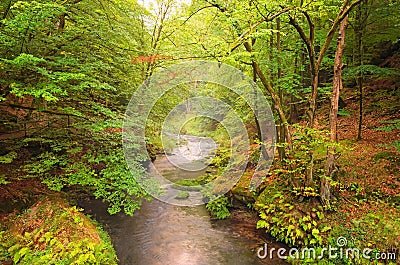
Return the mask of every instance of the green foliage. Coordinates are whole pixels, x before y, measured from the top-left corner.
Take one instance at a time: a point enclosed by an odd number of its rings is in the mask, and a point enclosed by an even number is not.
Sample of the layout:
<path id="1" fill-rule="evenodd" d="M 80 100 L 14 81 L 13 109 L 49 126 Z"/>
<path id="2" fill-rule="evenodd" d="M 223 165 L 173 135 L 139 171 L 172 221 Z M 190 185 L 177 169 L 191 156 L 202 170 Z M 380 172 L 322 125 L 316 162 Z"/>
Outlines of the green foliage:
<path id="1" fill-rule="evenodd" d="M 221 171 L 225 170 L 224 169 L 228 164 L 230 160 L 231 156 L 231 150 L 222 146 L 217 148 L 216 153 L 211 163 L 211 164 L 217 168 Z"/>
<path id="2" fill-rule="evenodd" d="M 393 146 L 399 153 L 400 151 L 400 141 L 398 140 L 394 141 L 390 146 Z"/>
<path id="3" fill-rule="evenodd" d="M 103 253 L 104 249 L 96 244 L 90 242 L 86 239 L 77 243 L 71 242 L 64 248 L 69 250 L 69 252 L 63 250 L 64 247 L 60 240 L 54 239 L 52 234 L 46 234 L 38 239 L 41 242 L 48 244 L 49 247 L 54 249 L 43 250 L 39 251 L 33 250 L 17 243 L 9 248 L 8 249 L 9 254 L 13 259 L 14 264 L 80 264 L 116 264 L 115 257 L 112 259 Z M 27 245 L 34 240 L 28 232 L 21 239 Z M 62 251 L 58 253 L 53 250 L 60 250 Z"/>
<path id="4" fill-rule="evenodd" d="M 308 15 L 315 29 L 314 49 L 321 48 L 334 19 L 342 5 L 342 1 L 241 1 L 208 1 L 216 5 L 212 9 L 203 1 L 193 1 L 183 10 L 167 13 L 165 21 L 160 21 L 160 17 L 147 12 L 134 1 L 59 1 L 45 0 L 39 1 L 21 0 L 0 3 L 0 102 L 10 108 L 10 113 L 18 112 L 17 125 L 19 131 L 29 121 L 25 140 L 16 139 L 7 155 L 0 156 L 0 163 L 12 163 L 22 154 L 29 153 L 20 173 L 39 178 L 53 190 L 73 189 L 79 185 L 110 204 L 109 213 L 123 211 L 131 215 L 140 205 L 142 198 L 150 198 L 137 182 L 146 183 L 148 189 L 157 189 L 154 183 L 146 182 L 146 172 L 142 165 L 144 152 L 132 143 L 133 153 L 139 154 L 135 162 L 128 168 L 125 162 L 121 143 L 122 115 L 124 107 L 134 89 L 158 67 L 164 66 L 181 58 L 209 58 L 234 65 L 250 76 L 254 74 L 251 66 L 253 59 L 257 62 L 275 90 L 282 93 L 284 103 L 294 103 L 302 108 L 307 101 L 305 94 L 310 92 L 309 67 L 304 46 L 294 28 L 289 26 L 289 16 L 293 17 L 306 32 L 310 29 L 304 14 Z M 291 244 L 319 245 L 325 229 L 320 209 L 306 209 L 306 213 L 299 212 L 292 201 L 296 199 L 315 200 L 318 195 L 318 179 L 325 176 L 323 167 L 327 150 L 333 146 L 339 154 L 341 147 L 330 142 L 325 131 L 296 126 L 293 138 L 293 151 L 275 168 L 275 172 L 285 185 L 280 191 L 271 195 L 271 201 L 262 201 L 259 206 L 263 214 L 259 226 L 267 228 L 277 237 Z M 254 122 L 254 117 L 242 97 L 214 84 L 201 86 L 185 84 L 163 96 L 152 110 L 147 126 L 149 145 L 161 147 L 160 129 L 167 114 L 181 101 L 197 94 L 218 98 L 232 106 L 232 111 L 222 118 L 226 124 L 234 124 L 233 113 L 237 112 L 247 127 Z M 374 49 L 381 43 L 398 41 L 399 23 L 393 23 L 398 17 L 398 0 L 368 1 L 362 8 L 370 14 L 363 43 L 367 57 L 371 57 Z M 222 171 L 231 158 L 226 131 L 212 120 L 194 119 L 183 128 L 186 133 L 212 135 L 220 145 L 212 163 Z M 345 77 L 354 79 L 363 75 L 372 78 L 399 77 L 398 70 L 369 65 L 345 69 Z M 229 216 L 229 200 L 225 197 L 215 198 L 211 191 L 204 191 L 211 200 L 207 207 L 218 219 Z M 330 46 L 321 66 L 328 78 L 332 70 L 334 49 Z M 292 7 L 289 13 L 280 16 L 282 27 L 276 30 L 276 20 L 266 23 L 264 19 L 286 7 Z M 30 250 L 23 246 L 11 250 L 17 263 L 29 256 Z M 208 176 L 203 179 L 176 183 L 187 187 L 183 194 L 198 184 L 205 184 L 216 176 Z M 316 181 L 312 186 L 304 184 L 310 169 Z M 399 128 L 397 121 L 378 130 L 391 131 Z M 150 59 L 158 55 L 173 58 L 170 62 Z M 259 155 L 258 146 L 251 155 L 251 162 L 256 162 Z M 251 42 L 252 52 L 247 51 L 240 45 L 244 42 Z M 13 177 L 0 175 L 0 183 L 6 184 Z M 358 185 L 349 188 L 358 196 L 362 191 Z M 233 163 L 241 163 L 242 155 L 232 157 Z M 325 93 L 331 88 L 327 86 L 318 88 L 319 93 Z M 277 47 L 277 32 L 281 38 L 280 48 Z M 348 116 L 349 112 L 341 110 L 338 115 Z M 396 140 L 393 145 L 399 151 L 400 142 Z M 225 8 L 223 13 L 215 9 L 219 6 Z M 355 50 L 355 46 L 348 45 L 348 51 Z M 149 20 L 154 32 L 147 27 Z M 245 34 L 238 41 L 238 33 Z M 175 147 L 169 141 L 167 148 Z M 173 3 L 167 0 L 162 6 Z M 78 248 L 88 248 L 86 243 Z M 251 140 L 257 137 L 253 132 Z M 242 139 L 231 139 L 238 142 Z"/>
<path id="5" fill-rule="evenodd" d="M 280 180 L 267 186 L 259 196 L 256 202 L 256 208 L 260 214 L 260 219 L 257 225 L 258 228 L 265 228 L 267 232 L 279 240 L 291 246 L 322 246 L 331 227 L 325 224 L 324 208 L 313 203 L 319 196 L 319 190 L 318 181 L 311 186 L 306 185 L 306 179 L 309 170 L 312 170 L 314 178 L 321 178 L 325 176 L 324 167 L 327 152 L 330 147 L 334 147 L 337 152 L 341 152 L 343 148 L 340 144 L 330 142 L 327 131 L 321 131 L 316 129 L 303 127 L 299 125 L 293 125 L 296 130 L 293 134 L 293 149 L 285 159 L 275 166 L 274 175 L 279 176 Z M 330 179 L 332 185 L 336 184 L 334 180 Z M 281 146 L 287 148 L 286 143 Z"/>
<path id="6" fill-rule="evenodd" d="M 398 12 L 400 5 L 398 1 L 386 0 L 380 1 L 365 1 L 350 14 L 350 23 L 355 26 L 348 30 L 348 38 L 347 45 L 349 46 L 348 53 L 353 52 L 353 61 L 352 65 L 357 65 L 358 59 L 363 59 L 363 63 L 368 65 L 369 64 L 378 62 L 383 53 L 387 51 L 388 45 L 396 43 L 398 40 L 397 36 L 399 35 L 400 29 L 399 25 L 392 22 L 394 18 L 398 16 Z M 364 58 L 359 58 L 356 56 L 359 54 L 356 34 L 362 34 L 362 42 Z"/>
<path id="7" fill-rule="evenodd" d="M 400 76 L 400 72 L 396 69 L 383 68 L 375 65 L 362 65 L 355 67 L 349 68 L 344 71 L 343 77 L 346 78 L 355 78 L 363 76 L 371 76 L 375 78 L 373 79 L 380 79 L 391 76 Z"/>
<path id="8" fill-rule="evenodd" d="M 383 127 L 377 128 L 375 129 L 377 130 L 389 132 L 392 132 L 394 130 L 400 130 L 400 120 L 388 120 L 390 121 L 386 121 L 384 122 L 390 125 L 388 125 Z"/>
<path id="9" fill-rule="evenodd" d="M 259 212 L 260 219 L 257 224 L 257 228 L 263 228 L 274 237 L 287 244 L 293 246 L 315 246 L 323 244 L 323 240 L 326 234 L 331 228 L 324 223 L 325 219 L 323 207 L 312 208 L 310 213 L 306 214 L 299 211 L 295 204 L 292 204 L 290 197 L 285 197 L 282 192 L 277 191 L 272 188 L 271 191 L 266 191 L 259 196 L 262 196 L 256 206 Z"/>
<path id="10" fill-rule="evenodd" d="M 377 128 L 375 129 L 377 130 L 389 132 L 391 132 L 394 130 L 400 130 L 400 120 L 389 120 L 391 121 L 386 121 L 384 122 L 390 124 L 388 125 L 383 127 Z M 386 148 L 394 147 L 399 153 L 400 151 L 400 141 L 398 140 L 397 140 L 392 143 L 388 145 L 386 145 Z"/>
<path id="11" fill-rule="evenodd" d="M 6 176 L 2 174 L 0 174 L 0 185 L 4 185 L 9 183 L 10 182 L 6 180 Z"/>
<path id="12" fill-rule="evenodd" d="M 348 110 L 344 109 L 340 109 L 337 114 L 338 116 L 349 117 L 351 116 L 351 114 Z"/>
<path id="13" fill-rule="evenodd" d="M 0 163 L 4 164 L 8 164 L 12 163 L 15 158 L 17 157 L 17 153 L 13 151 L 5 155 L 1 156 L 0 157 Z"/>
<path id="14" fill-rule="evenodd" d="M 181 191 L 174 197 L 177 199 L 185 199 L 189 198 L 190 195 L 189 192 L 185 191 Z"/>
<path id="15" fill-rule="evenodd" d="M 393 258 L 392 254 L 398 255 L 398 249 L 399 243 L 397 239 L 399 232 L 395 227 L 399 225 L 397 219 L 389 218 L 381 213 L 370 213 L 365 215 L 360 219 L 355 219 L 351 220 L 351 226 L 336 226 L 330 231 L 325 245 L 321 246 L 315 247 L 318 258 L 320 256 L 322 248 L 343 248 L 344 254 L 346 254 L 347 247 L 348 248 L 361 250 L 359 257 L 351 255 L 351 251 L 348 255 L 333 255 L 329 257 L 326 251 L 322 259 L 291 259 L 289 260 L 291 264 L 327 264 L 331 265 L 338 264 L 355 264 L 359 265 L 378 264 L 383 264 L 382 261 L 376 258 L 376 254 L 382 253 Z M 345 237 L 347 242 L 345 246 L 337 246 L 337 239 L 340 237 Z M 367 248 L 372 251 L 368 254 L 372 259 L 366 259 L 362 257 L 363 252 L 362 251 Z M 395 259 L 387 259 L 384 264 L 397 264 Z"/>
<path id="16" fill-rule="evenodd" d="M 210 214 L 218 219 L 225 219 L 229 217 L 230 213 L 228 207 L 231 206 L 229 199 L 225 196 L 220 196 L 218 197 L 210 198 L 210 200 L 207 204 L 206 207 Z"/>
<path id="17" fill-rule="evenodd" d="M 121 141 L 123 105 L 140 81 L 138 69 L 135 65 L 130 63 L 130 58 L 138 55 L 135 47 L 146 33 L 140 31 L 140 23 L 144 10 L 134 1 L 111 1 L 106 4 L 94 1 L 12 1 L 0 23 L 0 75 L 1 99 L 4 104 L 10 104 L 11 113 L 18 113 L 18 121 L 24 121 L 24 125 L 17 122 L 17 129 L 24 128 L 28 137 L 16 140 L 10 147 L 10 153 L 0 158 L 0 163 L 11 163 L 20 153 L 25 154 L 26 165 L 21 167 L 24 175 L 38 177 L 54 191 L 79 186 L 110 204 L 109 213 L 116 213 L 122 210 L 131 215 L 140 206 L 142 198 L 149 198 L 146 192 L 138 185 L 137 181 L 146 178 L 145 170 L 142 165 L 143 157 L 139 155 L 129 170 L 125 161 Z M 148 183 L 149 188 L 157 189 L 152 183 Z M 23 148 L 32 154 L 23 153 Z M 146 150 L 140 150 L 136 153 L 141 154 Z M 110 13 L 114 19 L 111 23 Z"/>
<path id="18" fill-rule="evenodd" d="M 395 163 L 399 161 L 400 159 L 396 154 L 395 152 L 391 152 L 386 151 L 382 152 L 379 152 L 374 155 L 372 159 L 375 161 L 378 161 L 382 159 L 388 160 Z"/>
<path id="19" fill-rule="evenodd" d="M 196 178 L 195 180 L 191 179 L 182 179 L 184 180 L 179 180 L 174 183 L 172 187 L 183 191 L 201 191 L 202 187 L 201 187 L 199 182 Z"/>
<path id="20" fill-rule="evenodd" d="M 338 143 L 333 143 L 330 141 L 328 136 L 329 132 L 311 128 L 303 127 L 299 125 L 292 126 L 297 130 L 293 134 L 293 152 L 288 151 L 289 155 L 282 161 L 280 165 L 275 168 L 275 173 L 287 180 L 293 185 L 292 191 L 296 196 L 311 197 L 315 197 L 319 196 L 319 190 L 316 185 L 312 187 L 307 187 L 305 184 L 308 170 L 312 170 L 314 176 L 323 177 L 325 173 L 324 170 L 324 164 L 328 148 L 335 147 L 335 153 L 338 154 L 344 150 L 344 147 Z M 287 148 L 287 144 L 281 144 L 282 147 Z"/>
<path id="21" fill-rule="evenodd" d="M 132 166 L 131 170 L 128 169 L 120 143 L 110 141 L 107 145 L 95 142 L 97 147 L 83 152 L 84 146 L 70 146 L 69 141 L 60 141 L 52 142 L 52 150 L 41 154 L 29 164 L 25 166 L 25 172 L 30 175 L 34 176 L 41 175 L 44 183 L 50 188 L 54 190 L 62 190 L 63 188 L 78 185 L 92 192 L 96 198 L 100 198 L 109 203 L 109 213 L 114 214 L 122 210 L 126 213 L 130 215 L 141 205 L 141 198 L 149 198 L 147 194 L 142 187 L 137 184 L 138 180 L 144 179 L 146 174 L 144 168 L 138 163 Z M 157 189 L 153 183 L 144 181 L 141 183 L 148 184 L 147 188 Z M 113 136 L 111 135 L 107 138 L 111 140 Z"/>
<path id="22" fill-rule="evenodd" d="M 52 202 L 45 198 L 44 202 L 39 203 L 34 206 L 28 211 L 14 220 L 11 220 L 16 224 L 10 223 L 10 230 L 0 232 L 0 260 L 5 260 L 12 259 L 13 264 L 117 264 L 117 258 L 110 239 L 107 234 L 98 227 L 96 229 L 97 224 L 87 218 L 75 207 L 68 207 L 57 199 Z M 20 227 L 14 227 L 17 223 Z"/>

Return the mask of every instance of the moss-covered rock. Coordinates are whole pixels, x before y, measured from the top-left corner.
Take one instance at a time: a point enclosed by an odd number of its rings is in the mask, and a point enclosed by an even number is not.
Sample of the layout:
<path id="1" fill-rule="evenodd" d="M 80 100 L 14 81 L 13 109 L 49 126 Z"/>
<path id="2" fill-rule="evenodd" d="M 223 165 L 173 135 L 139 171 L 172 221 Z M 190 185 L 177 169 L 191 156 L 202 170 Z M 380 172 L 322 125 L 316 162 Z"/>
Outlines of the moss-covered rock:
<path id="1" fill-rule="evenodd" d="M 244 172 L 244 173 L 234 187 L 231 189 L 231 193 L 233 197 L 234 201 L 237 201 L 246 205 L 254 203 L 256 198 L 255 193 L 254 191 L 250 190 L 250 182 L 254 172 L 249 170 L 249 171 Z"/>
<path id="2" fill-rule="evenodd" d="M 189 192 L 185 191 L 182 191 L 178 193 L 175 197 L 177 199 L 183 199 L 181 200 L 189 198 L 190 195 Z"/>
<path id="3" fill-rule="evenodd" d="M 45 197 L 36 203 L 20 215 L 9 215 L 1 228 L 0 237 L 0 261 L 12 260 L 16 264 L 117 264 L 117 259 L 115 251 L 107 234 L 98 227 L 96 223 L 86 216 L 78 209 L 74 206 L 72 207 L 64 200 L 58 197 Z"/>

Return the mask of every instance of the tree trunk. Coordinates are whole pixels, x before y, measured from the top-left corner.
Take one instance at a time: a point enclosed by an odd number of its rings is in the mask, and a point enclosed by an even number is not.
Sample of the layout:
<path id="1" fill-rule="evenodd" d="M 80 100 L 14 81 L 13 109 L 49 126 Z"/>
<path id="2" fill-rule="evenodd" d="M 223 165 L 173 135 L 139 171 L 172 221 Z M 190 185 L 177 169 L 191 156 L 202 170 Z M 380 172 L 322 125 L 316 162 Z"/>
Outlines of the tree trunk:
<path id="1" fill-rule="evenodd" d="M 9 12 L 11 9 L 12 4 L 12 0 L 9 0 L 9 1 L 5 10 L 3 14 L 2 19 L 6 19 L 8 14 L 9 14 Z M 1 25 L 0 27 L 2 27 Z"/>
<path id="2" fill-rule="evenodd" d="M 340 11 L 334 21 L 329 31 L 317 57 L 314 42 L 315 33 L 314 29 L 314 25 L 309 14 L 306 12 L 301 12 L 306 16 L 309 28 L 309 32 L 308 37 L 304 29 L 297 21 L 293 16 L 289 15 L 289 22 L 296 30 L 299 34 L 307 49 L 310 62 L 311 72 L 312 85 L 312 89 L 308 114 L 309 122 L 308 126 L 313 129 L 315 121 L 315 114 L 316 110 L 318 89 L 319 81 L 319 73 L 322 62 L 325 55 L 334 36 L 337 29 L 345 17 L 347 17 L 349 13 L 353 8 L 361 3 L 367 0 L 355 0 L 352 4 L 348 6 L 350 0 L 344 0 Z"/>
<path id="3" fill-rule="evenodd" d="M 316 52 L 314 43 L 315 33 L 314 24 L 310 16 L 307 12 L 302 12 L 307 19 L 309 30 L 309 34 L 307 35 L 304 29 L 293 16 L 289 15 L 289 22 L 296 30 L 299 34 L 307 49 L 310 62 L 312 85 L 312 90 L 310 100 L 309 109 L 307 113 L 308 114 L 309 122 L 308 127 L 313 128 L 315 124 L 315 116 L 317 104 L 317 98 L 319 82 L 319 73 L 322 61 L 336 32 L 337 29 L 345 18 L 348 22 L 348 14 L 354 7 L 366 0 L 356 0 L 348 7 L 349 0 L 344 0 L 340 11 L 336 17 L 327 35 L 324 43 L 317 57 Z M 314 159 L 314 154 L 311 152 L 310 162 L 307 167 L 305 183 L 309 188 L 313 183 Z M 329 200 L 330 194 L 327 184 L 321 192 L 327 194 Z"/>
<path id="4" fill-rule="evenodd" d="M 281 123 L 285 128 L 285 136 L 291 152 L 292 150 L 292 144 L 290 132 L 288 126 L 288 122 L 285 114 L 283 110 L 282 105 L 280 101 L 279 96 L 275 91 L 272 86 L 268 81 L 257 62 L 254 60 L 252 60 L 252 65 L 253 69 L 257 74 L 259 77 L 261 82 L 270 94 L 275 108 L 278 114 Z M 252 48 L 250 43 L 245 41 L 244 45 L 246 49 L 248 52 L 252 52 Z"/>
<path id="5" fill-rule="evenodd" d="M 295 97 L 293 93 L 292 93 L 290 97 L 290 110 L 289 119 L 291 124 L 297 123 L 299 119 L 299 115 L 298 111 L 297 106 L 299 100 Z M 296 54 L 294 64 L 294 72 L 295 74 L 299 74 L 301 76 L 300 85 L 295 89 L 299 90 L 304 81 L 303 75 L 303 71 L 298 71 L 299 67 L 299 58 Z M 293 77 L 294 79 L 297 77 Z M 295 79 L 294 82 L 292 83 L 295 83 Z M 302 59 L 301 62 L 303 62 Z"/>
<path id="6" fill-rule="evenodd" d="M 308 115 L 309 119 L 309 127 L 312 128 L 314 127 L 315 119 L 316 106 L 317 102 L 317 98 L 319 82 L 319 69 L 315 69 L 315 71 L 312 75 L 312 91 L 311 98 L 310 107 Z"/>
<path id="7" fill-rule="evenodd" d="M 64 30 L 65 24 L 65 18 L 66 14 L 64 13 L 59 16 L 59 20 L 57 28 L 58 32 L 62 32 Z"/>
<path id="8" fill-rule="evenodd" d="M 331 97 L 330 120 L 330 139 L 332 143 L 337 142 L 337 118 L 339 103 L 340 91 L 342 88 L 342 80 L 343 56 L 345 45 L 345 40 L 346 30 L 348 23 L 348 16 L 346 16 L 340 24 L 336 54 L 335 55 L 334 70 L 333 89 Z M 330 184 L 330 180 L 335 172 L 336 171 L 335 166 L 335 147 L 329 147 L 327 157 L 325 168 L 325 176 L 321 180 L 320 194 L 323 205 L 329 206 L 331 197 Z"/>
<path id="9" fill-rule="evenodd" d="M 358 125 L 357 140 L 361 140 L 362 138 L 362 132 L 363 114 L 363 77 L 361 72 L 361 75 L 358 79 L 359 95 L 359 120 Z"/>
<path id="10" fill-rule="evenodd" d="M 364 51 L 363 50 L 363 33 L 365 29 L 367 20 L 369 15 L 368 12 L 366 13 L 363 12 L 365 2 L 366 6 L 369 2 L 367 0 L 358 7 L 356 18 L 355 35 L 356 45 L 357 63 L 356 61 L 357 66 L 362 66 L 363 64 Z M 362 134 L 363 112 L 363 86 L 364 78 L 363 73 L 361 70 L 360 75 L 357 79 L 357 83 L 359 92 L 359 118 L 358 125 L 357 140 L 362 140 Z"/>
<path id="11" fill-rule="evenodd" d="M 281 59 L 281 53 L 280 55 L 281 47 L 281 32 L 280 34 L 281 26 L 281 22 L 280 18 L 277 18 L 276 21 L 277 38 L 276 39 L 276 46 L 278 54 L 277 57 L 277 62 L 278 68 L 277 73 L 277 77 L 278 81 L 282 76 Z M 280 124 L 279 127 L 279 133 L 278 142 L 281 144 L 285 143 L 286 138 L 285 135 L 286 135 L 285 128 L 284 124 Z M 280 159 L 283 160 L 285 157 L 285 152 L 284 147 L 278 147 L 278 151 Z M 281 104 L 283 104 L 283 91 L 281 87 L 279 85 L 278 89 L 278 93 Z"/>
<path id="12" fill-rule="evenodd" d="M 274 35 L 272 34 L 270 35 L 269 44 L 269 61 L 271 64 L 272 66 L 274 58 L 274 56 L 273 58 L 274 48 Z M 273 86 L 274 86 L 274 82 L 275 78 L 273 69 L 269 69 L 269 73 L 270 77 L 269 78 L 272 85 Z M 271 23 L 270 28 L 272 32 L 274 30 L 274 26 L 272 22 Z"/>
<path id="13" fill-rule="evenodd" d="M 262 138 L 261 132 L 261 128 L 257 117 L 258 117 L 259 114 L 257 106 L 258 105 L 256 101 L 255 104 L 255 111 L 254 109 L 255 117 L 255 121 L 257 129 L 258 139 L 261 140 Z M 260 148 L 262 156 L 266 159 L 270 159 L 270 158 L 266 149 L 265 145 L 261 145 Z M 253 80 L 255 84 L 257 81 L 257 73 L 255 68 L 254 67 L 252 68 L 253 72 Z M 256 99 L 258 99 L 257 90 L 258 89 L 254 89 L 255 100 Z M 255 41 L 255 39 L 252 40 L 252 45 L 254 45 Z"/>

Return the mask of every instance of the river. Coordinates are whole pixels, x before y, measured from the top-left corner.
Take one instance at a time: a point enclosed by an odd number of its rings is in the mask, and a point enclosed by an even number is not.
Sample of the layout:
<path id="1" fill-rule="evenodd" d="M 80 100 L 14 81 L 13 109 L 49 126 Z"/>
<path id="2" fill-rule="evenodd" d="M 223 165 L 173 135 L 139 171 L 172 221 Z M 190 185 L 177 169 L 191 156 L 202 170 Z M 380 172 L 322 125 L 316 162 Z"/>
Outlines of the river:
<path id="1" fill-rule="evenodd" d="M 267 240 L 260 231 L 255 230 L 255 214 L 242 209 L 233 211 L 232 218 L 225 220 L 212 220 L 209 215 L 204 205 L 188 206 L 180 206 L 166 203 L 156 199 L 149 202 L 145 202 L 140 209 L 131 217 L 121 213 L 111 216 L 107 212 L 107 206 L 97 200 L 85 200 L 80 203 L 87 213 L 91 214 L 105 226 L 111 237 L 121 265 L 246 265 L 269 264 L 288 264 L 280 260 L 274 259 L 266 259 L 262 260 L 257 257 L 257 250 Z M 163 155 L 158 157 L 154 163 L 159 172 L 164 173 L 172 178 L 181 179 L 183 173 L 187 179 L 189 173 L 191 178 L 203 173 L 208 168 L 203 168 L 198 172 L 193 171 L 187 172 L 175 168 L 167 156 Z M 192 145 L 200 138 L 190 137 L 186 144 Z M 267 242 L 269 247 L 283 247 L 277 243 Z"/>

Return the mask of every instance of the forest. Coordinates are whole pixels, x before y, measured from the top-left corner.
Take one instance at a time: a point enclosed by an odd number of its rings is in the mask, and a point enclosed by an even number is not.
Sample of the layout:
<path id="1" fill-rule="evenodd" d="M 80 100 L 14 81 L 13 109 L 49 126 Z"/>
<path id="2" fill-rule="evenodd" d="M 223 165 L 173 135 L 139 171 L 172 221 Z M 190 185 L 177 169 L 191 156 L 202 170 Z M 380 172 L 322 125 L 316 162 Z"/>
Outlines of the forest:
<path id="1" fill-rule="evenodd" d="M 162 264 L 216 264 L 400 264 L 400 2 L 395 0 L 37 0 L 0 0 L 0 260 L 1 264 Z M 313 249 L 315 255 L 288 255 L 283 258 L 266 250 L 267 243 L 287 253 L 294 249 Z M 160 241 L 164 232 L 174 242 Z M 225 241 L 234 251 L 221 247 Z M 341 250 L 334 255 L 326 249 Z"/>

